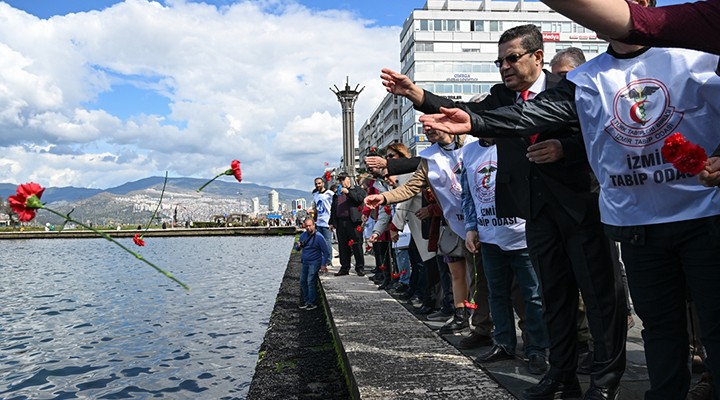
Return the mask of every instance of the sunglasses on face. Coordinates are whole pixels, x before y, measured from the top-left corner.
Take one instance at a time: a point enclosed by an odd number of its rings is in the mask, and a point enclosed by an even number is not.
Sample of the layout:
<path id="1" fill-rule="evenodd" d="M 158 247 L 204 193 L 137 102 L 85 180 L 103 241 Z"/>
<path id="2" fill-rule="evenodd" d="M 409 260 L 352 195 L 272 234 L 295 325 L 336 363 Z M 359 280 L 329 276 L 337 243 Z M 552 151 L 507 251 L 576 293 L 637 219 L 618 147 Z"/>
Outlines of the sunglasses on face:
<path id="1" fill-rule="evenodd" d="M 523 56 L 534 53 L 534 51 L 530 51 L 520 54 L 511 54 L 505 57 L 500 57 L 496 60 L 494 62 L 497 68 L 501 68 L 503 64 L 505 61 L 509 64 L 513 64 L 518 62 Z"/>

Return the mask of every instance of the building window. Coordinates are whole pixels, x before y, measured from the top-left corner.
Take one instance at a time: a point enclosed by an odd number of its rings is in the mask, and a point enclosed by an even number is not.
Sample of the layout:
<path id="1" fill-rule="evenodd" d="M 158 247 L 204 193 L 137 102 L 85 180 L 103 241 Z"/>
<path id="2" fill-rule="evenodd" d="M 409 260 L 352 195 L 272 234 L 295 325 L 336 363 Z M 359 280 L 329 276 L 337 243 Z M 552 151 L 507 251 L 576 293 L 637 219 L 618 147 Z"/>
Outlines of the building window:
<path id="1" fill-rule="evenodd" d="M 484 32 L 484 21 L 480 20 L 475 20 L 477 21 L 471 21 L 471 31 L 482 32 Z"/>
<path id="2" fill-rule="evenodd" d="M 581 48 L 583 52 L 588 53 L 598 53 L 600 52 L 600 48 L 598 44 L 592 44 L 584 43 Z"/>
<path id="3" fill-rule="evenodd" d="M 502 24 L 503 26 L 502 21 L 489 21 L 489 28 L 490 32 L 501 32 L 503 31 Z"/>
<path id="4" fill-rule="evenodd" d="M 435 43 L 429 42 L 416 42 L 415 45 L 415 51 L 418 52 L 433 52 L 434 44 Z"/>

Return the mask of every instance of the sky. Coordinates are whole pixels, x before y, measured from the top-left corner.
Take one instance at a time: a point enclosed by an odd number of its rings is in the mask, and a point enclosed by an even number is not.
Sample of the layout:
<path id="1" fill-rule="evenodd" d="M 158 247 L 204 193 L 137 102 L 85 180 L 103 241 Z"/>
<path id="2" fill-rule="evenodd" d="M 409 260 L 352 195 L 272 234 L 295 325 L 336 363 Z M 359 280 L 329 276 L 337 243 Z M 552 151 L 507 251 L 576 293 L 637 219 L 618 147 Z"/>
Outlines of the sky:
<path id="1" fill-rule="evenodd" d="M 0 2 L 0 182 L 16 184 L 33 181 L 45 186 L 72 186 L 104 189 L 151 176 L 210 178 L 228 168 L 233 159 L 241 160 L 244 181 L 280 188 L 312 189 L 313 178 L 322 174 L 325 162 L 337 166 L 342 155 L 342 121 L 340 105 L 330 87 L 343 87 L 348 77 L 350 86 L 364 88 L 356 104 L 355 126 L 356 132 L 386 94 L 378 75 L 382 67 L 399 68 L 399 35 L 402 24 L 414 8 L 421 8 L 426 0 L 207 0 L 203 2 L 188 0 L 6 0 Z M 660 0 L 659 5 L 680 2 Z"/>

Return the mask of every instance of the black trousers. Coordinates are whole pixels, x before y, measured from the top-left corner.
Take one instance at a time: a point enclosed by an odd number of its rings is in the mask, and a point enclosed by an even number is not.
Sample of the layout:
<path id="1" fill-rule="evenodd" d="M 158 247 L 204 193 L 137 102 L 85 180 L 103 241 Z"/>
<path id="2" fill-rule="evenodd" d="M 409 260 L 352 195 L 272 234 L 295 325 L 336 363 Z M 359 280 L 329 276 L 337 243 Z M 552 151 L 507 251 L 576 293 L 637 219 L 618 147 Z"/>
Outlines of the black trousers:
<path id="1" fill-rule="evenodd" d="M 630 291 L 636 312 L 643 322 L 643 337 L 649 377 L 651 386 L 644 399 L 685 399 L 691 378 L 688 366 L 689 342 L 686 328 L 687 324 L 686 290 L 689 290 L 696 307 L 701 329 L 701 340 L 707 352 L 706 365 L 714 377 L 714 399 L 720 398 L 720 305 L 720 216 L 670 223 L 629 227 L 606 227 L 609 236 L 621 243 L 623 260 L 625 264 Z"/>
<path id="2" fill-rule="evenodd" d="M 591 215 L 586 216 L 586 222 L 579 224 L 558 204 L 546 204 L 537 216 L 525 224 L 529 253 L 541 284 L 541 290 L 544 307 L 543 317 L 547 326 L 550 344 L 548 376 L 554 379 L 565 380 L 575 377 L 578 357 L 577 346 L 577 328 L 578 288 L 582 294 L 585 303 L 588 322 L 593 339 L 594 364 L 591 376 L 594 383 L 599 386 L 617 385 L 625 370 L 626 360 L 625 349 L 627 318 L 625 297 L 621 287 L 617 286 L 608 240 L 604 234 L 596 205 Z"/>
<path id="3" fill-rule="evenodd" d="M 338 247 L 341 270 L 346 271 L 350 269 L 351 263 L 351 254 L 354 254 L 355 260 L 355 271 L 364 271 L 364 257 L 362 249 L 363 244 L 362 233 L 356 230 L 360 223 L 355 223 L 348 219 L 337 218 L 338 226 L 335 227 L 338 241 Z M 349 244 L 352 239 L 352 245 Z"/>

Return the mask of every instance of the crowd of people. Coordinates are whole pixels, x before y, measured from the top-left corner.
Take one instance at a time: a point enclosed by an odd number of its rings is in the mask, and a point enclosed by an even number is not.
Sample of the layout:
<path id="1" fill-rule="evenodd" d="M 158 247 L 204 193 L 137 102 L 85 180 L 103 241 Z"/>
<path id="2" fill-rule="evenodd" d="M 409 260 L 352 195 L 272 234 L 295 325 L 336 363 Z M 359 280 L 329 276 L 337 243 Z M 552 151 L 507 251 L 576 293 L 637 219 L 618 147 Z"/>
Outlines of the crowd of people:
<path id="1" fill-rule="evenodd" d="M 369 279 L 415 303 L 415 313 L 443 323 L 440 334 L 471 330 L 458 346 L 462 348 L 488 347 L 475 361 L 482 364 L 516 357 L 518 338 L 514 323 L 516 313 L 528 371 L 543 377 L 521 394 L 525 400 L 564 398 L 617 399 L 626 361 L 625 347 L 631 304 L 641 319 L 650 386 L 645 399 L 719 399 L 711 377 L 720 370 L 720 176 L 720 141 L 713 135 L 720 112 L 720 66 L 717 43 L 698 36 L 692 44 L 677 26 L 667 26 L 673 13 L 695 19 L 697 32 L 717 32 L 717 26 L 709 24 L 719 12 L 718 0 L 658 8 L 644 0 L 633 2 L 589 0 L 542 0 L 563 13 L 596 30 L 609 42 L 608 51 L 587 62 L 580 50 L 572 47 L 556 54 L 546 71 L 542 35 L 535 25 L 520 25 L 504 32 L 498 42 L 497 64 L 503 81 L 469 102 L 455 102 L 422 89 L 401 73 L 383 68 L 381 78 L 388 92 L 407 98 L 419 111 L 430 146 L 414 158 L 399 142 L 373 152 L 365 161 L 369 175 L 353 183 L 349 176 L 340 174 L 337 193 L 323 197 L 325 181 L 316 178 L 315 200 L 318 225 L 337 231 L 340 265 L 336 277 L 349 274 L 353 254 L 356 274 L 364 275 L 363 241 L 371 243 L 376 262 Z M 676 131 L 711 154 L 698 174 L 679 172 L 663 152 L 664 141 Z M 690 389 L 690 360 L 697 353 L 706 371 L 697 387 Z M 589 373 L 591 386 L 583 393 L 576 374 Z M 655 44 L 697 48 L 693 50 L 646 47 Z M 692 335 L 688 335 L 688 309 L 695 318 Z"/>

